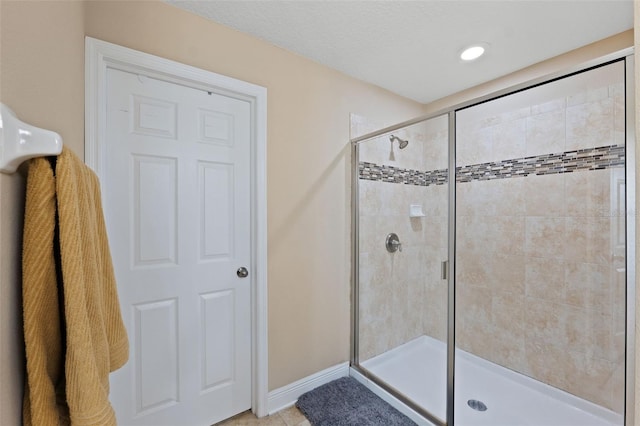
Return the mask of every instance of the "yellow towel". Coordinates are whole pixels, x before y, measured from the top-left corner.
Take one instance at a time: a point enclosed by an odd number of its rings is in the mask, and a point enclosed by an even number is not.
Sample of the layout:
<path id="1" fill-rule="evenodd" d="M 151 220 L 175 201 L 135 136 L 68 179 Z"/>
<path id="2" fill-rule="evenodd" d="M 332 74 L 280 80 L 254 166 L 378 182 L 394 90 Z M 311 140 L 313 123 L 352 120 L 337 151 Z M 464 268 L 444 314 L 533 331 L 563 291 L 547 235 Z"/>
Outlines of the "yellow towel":
<path id="1" fill-rule="evenodd" d="M 27 369 L 23 412 L 25 425 L 43 426 L 64 424 L 79 425 L 116 425 L 115 416 L 108 399 L 109 389 L 108 373 L 124 365 L 128 357 L 128 340 L 121 316 L 101 204 L 99 185 L 96 175 L 66 147 L 57 159 L 54 176 L 49 160 L 43 158 L 31 159 L 27 184 L 23 253 L 23 307 Z"/>

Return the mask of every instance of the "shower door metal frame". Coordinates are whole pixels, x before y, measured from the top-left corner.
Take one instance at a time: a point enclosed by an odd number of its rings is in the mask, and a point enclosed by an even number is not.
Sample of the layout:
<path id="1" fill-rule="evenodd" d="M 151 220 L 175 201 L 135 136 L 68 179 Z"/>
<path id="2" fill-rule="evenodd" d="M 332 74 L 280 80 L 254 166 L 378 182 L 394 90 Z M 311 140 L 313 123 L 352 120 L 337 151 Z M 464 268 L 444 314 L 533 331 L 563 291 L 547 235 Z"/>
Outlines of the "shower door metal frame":
<path id="1" fill-rule="evenodd" d="M 625 105 L 626 125 L 625 132 L 626 136 L 625 147 L 625 169 L 626 203 L 625 207 L 626 243 L 626 317 L 625 340 L 626 345 L 625 356 L 625 426 L 631 426 L 635 424 L 635 376 L 636 314 L 636 214 L 637 210 L 636 197 L 636 136 L 635 121 L 636 117 L 635 110 L 636 101 L 635 96 L 635 73 L 634 54 L 627 54 L 625 58 Z"/>
<path id="2" fill-rule="evenodd" d="M 625 89 L 626 139 L 625 143 L 626 227 L 626 293 L 625 362 L 625 395 L 624 426 L 634 426 L 635 414 L 635 367 L 636 293 L 635 236 L 636 188 L 635 111 L 634 48 L 630 47 L 581 64 L 478 97 L 351 139 L 352 151 L 352 180 L 351 184 L 352 198 L 352 273 L 351 358 L 350 367 L 434 424 L 440 426 L 455 426 L 455 268 L 456 160 L 455 115 L 457 111 L 554 81 L 565 78 L 618 61 L 625 61 Z M 447 325 L 447 392 L 446 422 L 442 421 L 372 373 L 360 366 L 359 353 L 359 165 L 359 144 L 373 138 L 447 114 L 449 123 L 448 220 L 448 251 L 447 284 L 448 288 Z"/>
<path id="3" fill-rule="evenodd" d="M 404 396 L 401 391 L 388 384 L 379 377 L 360 366 L 359 353 L 359 194 L 359 143 L 406 126 L 396 125 L 351 140 L 352 149 L 351 165 L 352 169 L 351 196 L 352 208 L 351 212 L 352 228 L 352 239 L 351 243 L 352 253 L 352 291 L 350 367 L 396 398 L 430 422 L 438 426 L 446 426 L 453 423 L 443 422 L 429 411 Z M 449 306 L 455 299 L 453 282 L 454 262 L 449 261 L 447 267 L 448 305 L 447 336 L 448 353 L 447 382 L 452 384 L 447 386 L 447 392 L 451 391 L 451 401 L 453 401 L 453 375 L 454 351 L 450 351 L 448 347 L 456 347 L 449 344 L 450 339 L 455 344 L 455 328 L 450 314 L 456 311 Z M 455 164 L 455 157 L 450 154 L 455 151 L 455 132 L 451 132 L 452 124 L 455 129 L 455 109 L 443 111 L 413 120 L 407 126 L 447 115 L 449 132 L 448 139 L 448 181 L 449 187 L 448 194 L 450 199 L 452 190 L 455 198 L 455 167 L 451 168 L 451 160 Z M 452 207 L 449 199 L 448 228 L 449 247 L 448 252 L 449 259 L 453 259 L 452 250 L 456 247 L 451 242 L 451 235 L 455 235 L 455 221 L 451 218 Z M 447 399 L 447 416 L 453 416 L 453 405 Z M 455 220 L 455 208 L 453 212 Z M 450 185 L 453 179 L 454 184 Z"/>

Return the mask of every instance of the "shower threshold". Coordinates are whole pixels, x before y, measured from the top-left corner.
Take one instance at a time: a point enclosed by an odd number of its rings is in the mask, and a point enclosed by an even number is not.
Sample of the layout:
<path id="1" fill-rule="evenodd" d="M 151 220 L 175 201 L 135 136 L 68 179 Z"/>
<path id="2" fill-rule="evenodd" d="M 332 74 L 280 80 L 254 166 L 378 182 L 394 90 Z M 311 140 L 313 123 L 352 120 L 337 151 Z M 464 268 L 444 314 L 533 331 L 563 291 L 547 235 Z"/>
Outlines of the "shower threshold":
<path id="1" fill-rule="evenodd" d="M 461 350 L 456 349 L 455 425 L 467 426 L 623 426 L 623 416 L 585 400 Z M 360 364 L 363 367 L 439 418 L 446 419 L 446 345 L 442 342 L 427 336 L 422 336 Z"/>

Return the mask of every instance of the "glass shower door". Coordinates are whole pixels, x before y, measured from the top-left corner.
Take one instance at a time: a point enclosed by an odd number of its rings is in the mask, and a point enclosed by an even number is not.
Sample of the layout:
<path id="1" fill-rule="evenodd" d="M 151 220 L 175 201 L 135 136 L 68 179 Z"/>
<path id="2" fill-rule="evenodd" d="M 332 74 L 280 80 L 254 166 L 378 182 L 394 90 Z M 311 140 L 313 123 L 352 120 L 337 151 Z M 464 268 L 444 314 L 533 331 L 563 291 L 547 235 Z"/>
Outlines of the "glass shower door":
<path id="1" fill-rule="evenodd" d="M 357 149 L 358 161 L 357 192 L 357 298 L 356 355 L 357 367 L 384 387 L 397 391 L 409 404 L 437 422 L 446 421 L 447 359 L 447 282 L 442 276 L 442 262 L 448 258 L 448 149 L 449 143 L 448 118 L 446 114 L 360 142 Z"/>
<path id="2" fill-rule="evenodd" d="M 622 425 L 624 420 L 625 370 L 625 61 L 620 61 L 461 110 L 456 113 L 456 378 L 455 423 L 468 425 L 493 424 L 521 424 L 521 418 L 533 424 L 555 425 L 578 424 Z"/>

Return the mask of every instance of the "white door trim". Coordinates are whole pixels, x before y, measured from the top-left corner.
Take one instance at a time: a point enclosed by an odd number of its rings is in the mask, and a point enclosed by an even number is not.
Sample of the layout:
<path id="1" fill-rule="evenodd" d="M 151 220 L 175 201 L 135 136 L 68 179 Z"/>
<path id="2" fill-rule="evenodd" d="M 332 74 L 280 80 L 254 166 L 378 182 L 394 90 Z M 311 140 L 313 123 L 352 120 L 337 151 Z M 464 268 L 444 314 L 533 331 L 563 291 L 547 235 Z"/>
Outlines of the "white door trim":
<path id="1" fill-rule="evenodd" d="M 163 58 L 92 38 L 86 36 L 85 45 L 85 163 L 96 172 L 104 186 L 105 137 L 106 111 L 106 71 L 110 68 L 142 74 L 166 81 L 214 92 L 248 101 L 252 107 L 251 152 L 251 186 L 252 224 L 251 235 L 252 257 L 251 273 L 252 327 L 252 410 L 259 418 L 268 414 L 268 375 L 267 308 L 267 215 L 266 190 L 267 92 L 266 88 Z"/>

